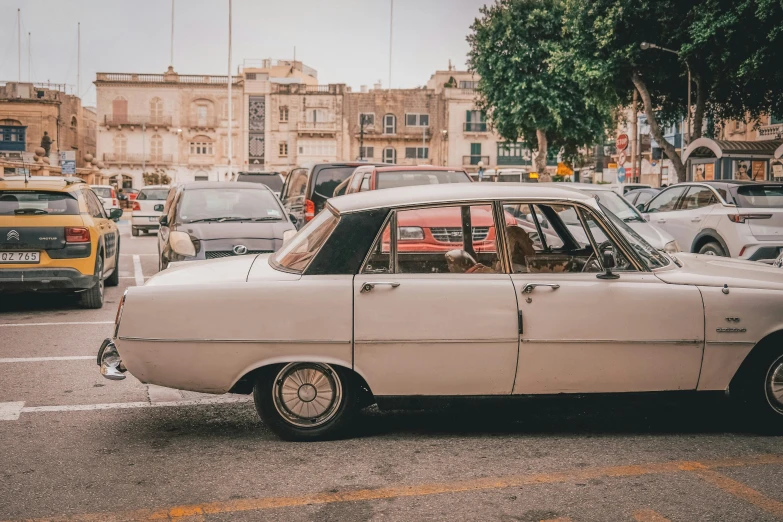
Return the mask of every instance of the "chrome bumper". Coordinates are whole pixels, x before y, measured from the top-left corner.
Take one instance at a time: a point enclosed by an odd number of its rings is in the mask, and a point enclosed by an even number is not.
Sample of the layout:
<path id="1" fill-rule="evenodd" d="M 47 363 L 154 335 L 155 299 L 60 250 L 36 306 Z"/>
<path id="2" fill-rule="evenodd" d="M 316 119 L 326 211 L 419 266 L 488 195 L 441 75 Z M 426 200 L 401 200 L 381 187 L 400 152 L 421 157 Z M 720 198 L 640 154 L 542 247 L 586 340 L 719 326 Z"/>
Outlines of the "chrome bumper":
<path id="1" fill-rule="evenodd" d="M 101 374 L 106 378 L 110 380 L 122 380 L 126 377 L 124 374 L 127 370 L 124 366 L 118 351 L 111 338 L 106 338 L 103 342 L 99 350 L 97 358 L 97 364 L 99 365 Z"/>

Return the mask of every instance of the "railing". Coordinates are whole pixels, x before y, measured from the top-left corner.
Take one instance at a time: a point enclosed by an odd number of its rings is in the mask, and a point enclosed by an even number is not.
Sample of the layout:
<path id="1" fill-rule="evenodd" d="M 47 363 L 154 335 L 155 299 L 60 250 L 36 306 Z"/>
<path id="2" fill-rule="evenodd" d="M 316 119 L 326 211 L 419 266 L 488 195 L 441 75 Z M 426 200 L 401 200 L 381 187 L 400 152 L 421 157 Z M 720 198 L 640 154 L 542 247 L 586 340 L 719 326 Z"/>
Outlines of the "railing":
<path id="1" fill-rule="evenodd" d="M 221 85 L 227 85 L 229 76 L 200 75 L 180 75 L 176 73 L 158 74 L 120 73 L 97 73 L 96 77 L 96 81 L 101 82 L 143 83 L 175 83 L 198 84 Z M 232 76 L 234 85 L 239 83 L 242 78 L 241 76 Z"/>
<path id="2" fill-rule="evenodd" d="M 200 118 L 190 118 L 188 121 L 188 127 L 192 129 L 198 129 L 217 128 L 217 118 L 213 116 L 214 117 Z"/>
<path id="3" fill-rule="evenodd" d="M 480 161 L 485 165 L 489 165 L 489 156 L 475 155 L 467 155 L 463 157 L 463 165 L 478 165 Z"/>
<path id="4" fill-rule="evenodd" d="M 767 137 L 768 136 L 773 137 L 783 134 L 783 123 L 777 123 L 779 124 L 774 124 L 762 126 L 759 127 L 758 131 L 758 135 Z"/>
<path id="5" fill-rule="evenodd" d="M 463 132 L 488 132 L 488 126 L 486 122 L 464 122 L 463 125 Z"/>
<path id="6" fill-rule="evenodd" d="M 337 122 L 298 122 L 297 127 L 298 131 L 337 131 Z"/>
<path id="7" fill-rule="evenodd" d="M 104 126 L 121 126 L 119 125 L 129 126 L 133 125 L 160 126 L 167 127 L 172 125 L 172 116 L 168 115 L 159 115 L 153 116 L 149 114 L 137 115 L 107 115 L 104 116 Z"/>
<path id="8" fill-rule="evenodd" d="M 104 153 L 103 156 L 104 162 L 111 164 L 141 164 L 143 163 L 151 165 L 162 164 L 171 164 L 173 161 L 173 154 L 153 154 L 149 153 L 145 154 L 137 153 Z"/>
<path id="9" fill-rule="evenodd" d="M 340 94 L 344 91 L 345 85 L 341 84 L 316 85 L 298 84 L 282 84 L 272 83 L 272 93 L 281 94 Z"/>

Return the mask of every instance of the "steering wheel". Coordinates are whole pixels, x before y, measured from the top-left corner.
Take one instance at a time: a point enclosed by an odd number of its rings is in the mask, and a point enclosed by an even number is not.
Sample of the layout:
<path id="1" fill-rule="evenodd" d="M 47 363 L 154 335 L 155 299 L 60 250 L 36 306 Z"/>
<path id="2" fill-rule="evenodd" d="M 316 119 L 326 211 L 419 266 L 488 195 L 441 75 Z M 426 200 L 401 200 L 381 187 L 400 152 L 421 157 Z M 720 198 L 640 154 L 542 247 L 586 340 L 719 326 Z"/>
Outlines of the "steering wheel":
<path id="1" fill-rule="evenodd" d="M 582 268 L 582 272 L 590 272 L 601 271 L 602 267 L 598 260 L 596 253 L 592 252 L 589 256 Z M 601 243 L 598 247 L 598 251 L 602 252 L 609 247 L 613 247 L 613 244 L 608 240 Z"/>

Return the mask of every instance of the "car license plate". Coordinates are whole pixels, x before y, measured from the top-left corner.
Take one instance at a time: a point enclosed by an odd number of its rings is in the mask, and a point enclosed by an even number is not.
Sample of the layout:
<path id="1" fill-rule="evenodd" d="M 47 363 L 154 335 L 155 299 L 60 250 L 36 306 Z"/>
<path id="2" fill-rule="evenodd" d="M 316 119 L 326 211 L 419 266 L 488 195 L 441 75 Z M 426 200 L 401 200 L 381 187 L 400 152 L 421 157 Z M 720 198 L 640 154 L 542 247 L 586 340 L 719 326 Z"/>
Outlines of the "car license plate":
<path id="1" fill-rule="evenodd" d="M 40 263 L 40 252 L 0 252 L 0 263 Z"/>
<path id="2" fill-rule="evenodd" d="M 149 217 L 149 221 L 156 222 L 160 219 L 157 217 Z"/>

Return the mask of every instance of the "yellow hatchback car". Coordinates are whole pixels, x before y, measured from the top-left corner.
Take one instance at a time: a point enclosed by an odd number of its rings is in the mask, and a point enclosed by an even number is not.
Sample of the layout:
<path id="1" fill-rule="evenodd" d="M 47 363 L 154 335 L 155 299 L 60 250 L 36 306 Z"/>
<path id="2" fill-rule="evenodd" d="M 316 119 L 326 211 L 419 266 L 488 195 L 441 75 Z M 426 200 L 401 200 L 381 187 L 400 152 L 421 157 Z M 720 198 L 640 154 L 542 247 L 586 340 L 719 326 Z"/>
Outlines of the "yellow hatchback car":
<path id="1" fill-rule="evenodd" d="M 119 256 L 120 238 L 116 223 L 122 215 L 122 210 L 114 208 L 108 216 L 96 194 L 80 178 L 58 177 L 13 177 L 0 177 L 0 293 L 27 291 L 55 292 L 62 291 L 79 293 L 81 304 L 87 308 L 102 308 L 105 285 L 116 286 L 119 282 Z"/>

